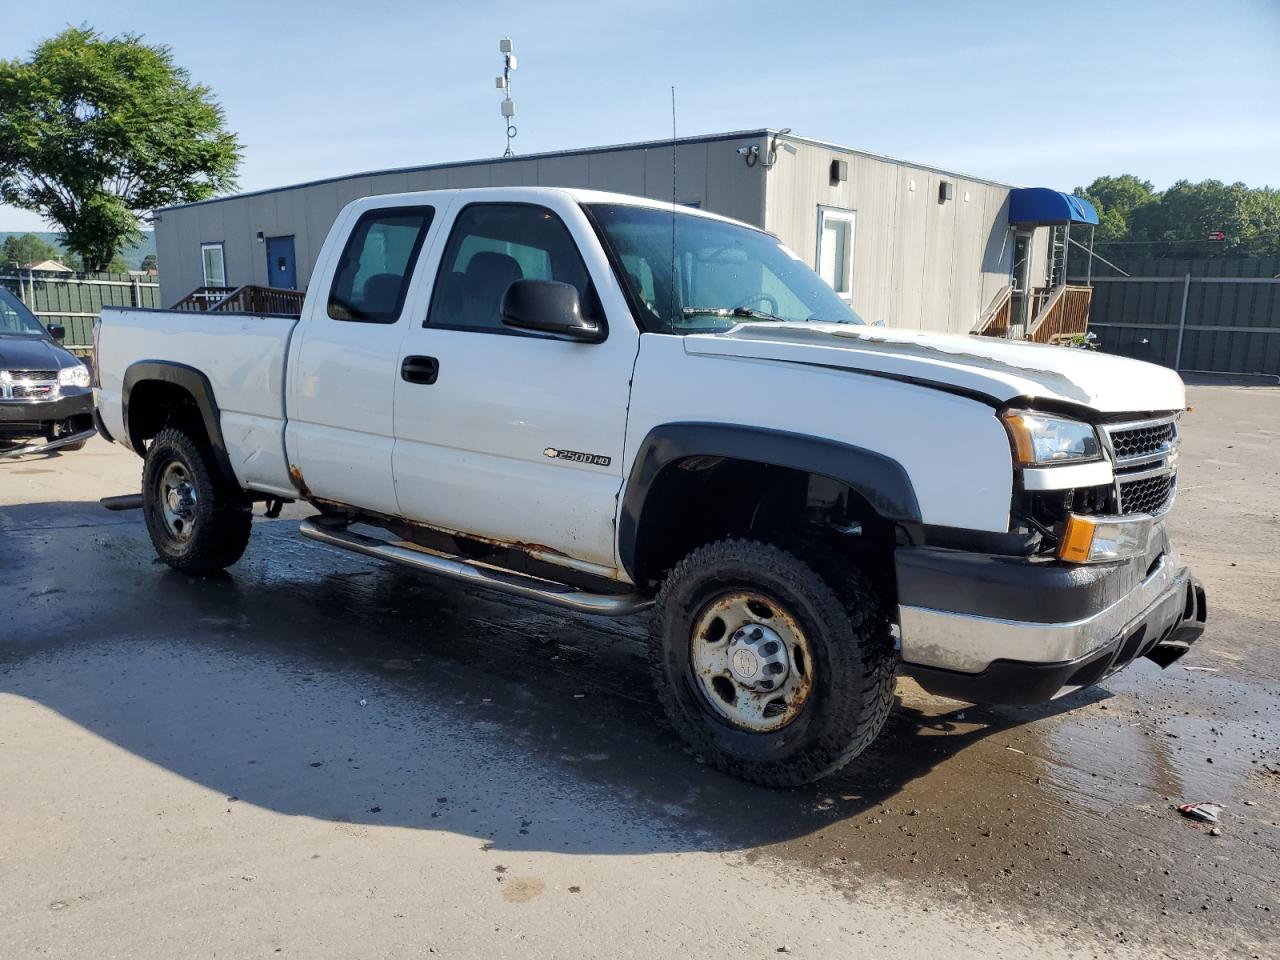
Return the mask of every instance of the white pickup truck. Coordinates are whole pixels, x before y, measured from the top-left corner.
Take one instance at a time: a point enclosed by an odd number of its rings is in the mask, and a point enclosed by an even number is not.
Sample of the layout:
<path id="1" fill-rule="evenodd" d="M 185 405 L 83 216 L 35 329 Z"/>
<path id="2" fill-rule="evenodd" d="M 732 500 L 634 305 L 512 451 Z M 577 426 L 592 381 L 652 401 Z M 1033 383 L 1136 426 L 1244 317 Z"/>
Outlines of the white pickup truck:
<path id="1" fill-rule="evenodd" d="M 250 537 L 252 505 L 305 499 L 319 510 L 300 533 L 320 542 L 590 614 L 627 615 L 654 606 L 650 664 L 660 699 L 674 727 L 709 763 L 753 782 L 788 786 L 824 777 L 857 755 L 883 727 L 899 666 L 930 691 L 976 703 L 1034 703 L 1092 684 L 1143 655 L 1166 667 L 1203 633 L 1205 593 L 1172 548 L 1162 519 L 1173 503 L 1183 384 L 1169 369 L 1081 350 L 866 326 L 811 269 L 770 234 L 720 217 L 643 199 L 573 189 L 487 188 L 358 199 L 342 211 L 323 245 L 300 317 L 105 309 L 96 334 L 98 428 L 143 456 L 143 513 L 157 553 L 174 568 L 197 574 L 234 565 Z"/>

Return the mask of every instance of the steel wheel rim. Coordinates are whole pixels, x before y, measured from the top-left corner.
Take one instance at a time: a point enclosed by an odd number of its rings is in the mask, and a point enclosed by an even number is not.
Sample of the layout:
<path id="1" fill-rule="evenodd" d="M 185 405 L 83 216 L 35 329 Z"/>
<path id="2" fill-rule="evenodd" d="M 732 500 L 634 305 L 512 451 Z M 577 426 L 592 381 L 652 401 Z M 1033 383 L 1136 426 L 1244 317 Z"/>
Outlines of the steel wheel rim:
<path id="1" fill-rule="evenodd" d="M 159 480 L 158 495 L 163 520 L 171 537 L 180 542 L 188 542 L 194 534 L 196 522 L 197 491 L 188 468 L 180 462 L 173 462 L 166 467 Z"/>
<path id="2" fill-rule="evenodd" d="M 737 728 L 757 733 L 771 733 L 796 720 L 813 691 L 815 662 L 809 642 L 793 617 L 778 602 L 758 592 L 743 590 L 725 594 L 708 603 L 696 618 L 690 641 L 690 668 L 694 683 L 713 712 Z"/>

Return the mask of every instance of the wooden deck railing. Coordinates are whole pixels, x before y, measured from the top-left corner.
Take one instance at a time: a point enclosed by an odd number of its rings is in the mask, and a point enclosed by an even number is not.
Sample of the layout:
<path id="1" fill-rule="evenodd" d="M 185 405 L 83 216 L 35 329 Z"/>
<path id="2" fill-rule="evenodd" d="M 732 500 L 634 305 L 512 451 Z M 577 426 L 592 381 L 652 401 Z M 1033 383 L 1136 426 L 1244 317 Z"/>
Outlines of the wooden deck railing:
<path id="1" fill-rule="evenodd" d="M 1026 339 L 1040 343 L 1062 343 L 1087 332 L 1092 294 L 1092 287 L 1061 285 L 1054 290 L 1035 314 L 1028 328 Z"/>
<path id="2" fill-rule="evenodd" d="M 233 292 L 235 288 L 229 287 L 221 287 L 206 286 L 197 288 L 175 304 L 169 309 L 178 310 L 204 312 L 209 310 L 211 305 L 221 300 Z"/>
<path id="3" fill-rule="evenodd" d="M 236 288 L 200 287 L 175 305 L 172 309 L 208 312 L 264 314 L 300 315 L 306 291 L 247 285 Z"/>
<path id="4" fill-rule="evenodd" d="M 1012 287 L 1007 285 L 998 293 L 970 333 L 977 335 L 1003 338 L 1008 336 L 1012 305 Z"/>

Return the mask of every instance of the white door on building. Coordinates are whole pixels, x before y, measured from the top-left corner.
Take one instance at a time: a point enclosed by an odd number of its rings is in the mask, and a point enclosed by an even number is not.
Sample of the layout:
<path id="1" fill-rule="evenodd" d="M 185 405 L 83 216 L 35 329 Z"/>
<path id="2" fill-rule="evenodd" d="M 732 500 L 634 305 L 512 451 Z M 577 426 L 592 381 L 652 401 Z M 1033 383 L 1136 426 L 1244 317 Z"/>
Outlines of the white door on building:
<path id="1" fill-rule="evenodd" d="M 819 206 L 818 217 L 817 253 L 815 268 L 822 278 L 843 298 L 852 298 L 853 253 L 855 212 L 851 210 Z"/>

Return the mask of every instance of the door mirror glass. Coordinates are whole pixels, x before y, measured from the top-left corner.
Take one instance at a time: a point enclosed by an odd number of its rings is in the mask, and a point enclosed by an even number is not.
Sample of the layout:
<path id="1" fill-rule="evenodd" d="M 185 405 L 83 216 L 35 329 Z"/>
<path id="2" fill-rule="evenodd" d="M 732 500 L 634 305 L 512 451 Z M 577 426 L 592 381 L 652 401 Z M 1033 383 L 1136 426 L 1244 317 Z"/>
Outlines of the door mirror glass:
<path id="1" fill-rule="evenodd" d="M 600 338 L 600 328 L 597 322 L 583 316 L 577 288 L 571 284 L 552 280 L 520 279 L 511 283 L 504 294 L 501 305 L 501 316 L 504 324 L 511 327 L 547 333 L 574 340 L 595 341 Z"/>
<path id="2" fill-rule="evenodd" d="M 64 325 L 56 323 L 50 323 L 47 328 L 50 336 L 56 341 L 61 342 L 65 339 L 66 331 Z"/>

